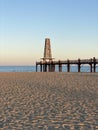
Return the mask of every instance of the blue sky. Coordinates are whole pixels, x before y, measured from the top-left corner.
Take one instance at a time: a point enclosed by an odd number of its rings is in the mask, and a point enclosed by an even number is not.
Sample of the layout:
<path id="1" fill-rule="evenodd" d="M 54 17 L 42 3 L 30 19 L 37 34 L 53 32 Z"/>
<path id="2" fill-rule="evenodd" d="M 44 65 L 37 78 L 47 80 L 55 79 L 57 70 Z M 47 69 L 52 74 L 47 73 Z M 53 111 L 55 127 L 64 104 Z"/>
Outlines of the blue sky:
<path id="1" fill-rule="evenodd" d="M 43 54 L 45 38 L 50 38 L 51 42 L 52 52 L 53 57 L 57 60 L 61 59 L 62 60 L 71 59 L 75 59 L 79 58 L 83 59 L 87 58 L 96 57 L 98 58 L 98 0 L 0 0 L 0 65 L 31 65 L 35 64 L 36 60 L 40 60 L 41 57 L 43 57 Z"/>

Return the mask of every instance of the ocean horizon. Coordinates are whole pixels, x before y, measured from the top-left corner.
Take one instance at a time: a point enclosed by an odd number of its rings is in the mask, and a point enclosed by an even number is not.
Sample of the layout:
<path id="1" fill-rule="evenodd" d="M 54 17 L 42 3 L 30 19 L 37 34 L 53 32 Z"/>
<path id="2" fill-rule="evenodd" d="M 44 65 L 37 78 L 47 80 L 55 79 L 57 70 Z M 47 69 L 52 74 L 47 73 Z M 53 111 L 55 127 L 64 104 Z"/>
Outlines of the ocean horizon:
<path id="1" fill-rule="evenodd" d="M 36 72 L 36 66 L 34 65 L 32 66 L 0 66 L 0 72 Z M 90 72 L 90 66 L 86 65 L 88 66 L 84 65 L 81 65 L 81 72 Z M 72 65 L 70 68 L 70 72 L 78 72 L 78 67 L 76 65 Z M 67 72 L 67 66 L 66 65 L 64 66 L 63 64 L 62 68 L 62 72 Z M 60 71 L 58 69 L 58 65 L 57 67 L 56 65 L 55 72 L 56 72 Z M 96 66 L 96 72 L 98 72 L 98 66 Z M 40 68 L 38 65 L 38 72 L 40 72 Z"/>

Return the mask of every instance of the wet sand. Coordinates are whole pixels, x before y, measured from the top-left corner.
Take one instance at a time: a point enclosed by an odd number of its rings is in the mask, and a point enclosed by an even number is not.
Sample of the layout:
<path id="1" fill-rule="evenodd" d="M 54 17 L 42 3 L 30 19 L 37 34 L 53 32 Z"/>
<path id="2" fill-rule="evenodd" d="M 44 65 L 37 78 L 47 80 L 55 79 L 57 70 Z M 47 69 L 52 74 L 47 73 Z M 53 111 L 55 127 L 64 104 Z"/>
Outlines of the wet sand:
<path id="1" fill-rule="evenodd" d="M 0 73 L 0 130 L 97 130 L 98 128 L 98 73 L 72 73 L 56 72 L 52 73 L 51 71 L 50 73 L 32 72 L 20 73 L 16 72 L 18 73 Z"/>

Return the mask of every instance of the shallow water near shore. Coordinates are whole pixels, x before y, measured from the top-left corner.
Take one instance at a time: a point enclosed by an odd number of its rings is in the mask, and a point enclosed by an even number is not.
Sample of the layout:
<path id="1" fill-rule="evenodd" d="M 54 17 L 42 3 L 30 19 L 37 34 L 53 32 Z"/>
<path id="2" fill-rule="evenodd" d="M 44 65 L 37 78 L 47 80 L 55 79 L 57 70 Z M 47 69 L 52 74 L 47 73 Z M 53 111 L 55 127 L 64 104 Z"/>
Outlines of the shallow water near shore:
<path id="1" fill-rule="evenodd" d="M 48 73 L 24 72 L 20 73 L 20 72 L 16 73 L 14 72 L 12 73 L 0 73 L 0 129 L 9 130 L 64 130 L 97 130 L 98 126 L 98 73 L 66 73 L 62 72 L 62 73 L 57 72 L 53 73 L 54 72 Z"/>

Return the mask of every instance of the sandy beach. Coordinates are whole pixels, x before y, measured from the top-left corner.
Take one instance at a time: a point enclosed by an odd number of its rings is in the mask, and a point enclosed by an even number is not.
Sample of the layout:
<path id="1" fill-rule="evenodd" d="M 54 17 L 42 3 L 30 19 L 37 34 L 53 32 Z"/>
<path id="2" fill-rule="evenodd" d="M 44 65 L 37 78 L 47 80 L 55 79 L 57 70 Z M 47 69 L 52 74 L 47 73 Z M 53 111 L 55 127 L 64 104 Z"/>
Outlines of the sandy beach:
<path id="1" fill-rule="evenodd" d="M 21 73 L 17 72 L 18 73 L 0 73 L 0 130 L 97 130 L 98 128 L 98 73 L 78 73 L 50 72 L 44 73 L 46 72 L 40 73 L 42 72 L 25 72 Z"/>

